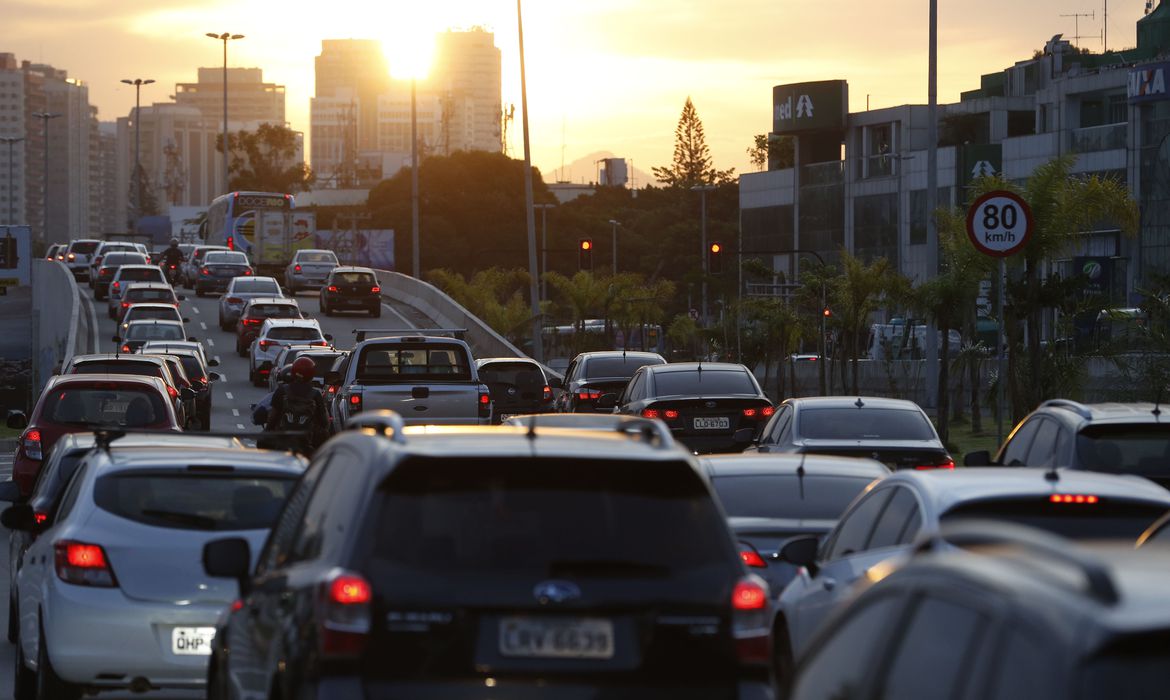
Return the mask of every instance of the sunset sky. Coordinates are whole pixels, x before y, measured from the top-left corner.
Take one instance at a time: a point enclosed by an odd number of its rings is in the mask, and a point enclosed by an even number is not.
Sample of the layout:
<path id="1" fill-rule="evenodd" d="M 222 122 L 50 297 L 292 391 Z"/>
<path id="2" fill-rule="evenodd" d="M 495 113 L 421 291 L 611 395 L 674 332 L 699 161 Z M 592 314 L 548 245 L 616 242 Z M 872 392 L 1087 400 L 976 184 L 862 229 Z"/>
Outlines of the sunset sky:
<path id="1" fill-rule="evenodd" d="M 839 78 L 849 80 L 851 111 L 887 106 L 926 102 L 927 0 L 588 0 L 530 0 L 524 5 L 533 159 L 549 181 L 564 163 L 602 149 L 630 159 L 639 171 L 670 162 L 674 128 L 686 96 L 692 96 L 718 167 L 750 171 L 745 149 L 771 125 L 771 86 L 782 83 Z M 154 78 L 160 84 L 143 89 L 143 102 L 167 101 L 175 83 L 194 81 L 197 66 L 221 66 L 221 45 L 203 34 L 228 31 L 248 37 L 229 46 L 230 66 L 263 68 L 265 80 L 287 85 L 287 115 L 294 129 L 309 132 L 308 109 L 313 87 L 313 61 L 324 38 L 376 38 L 384 41 L 392 73 L 399 73 L 417 56 L 427 53 L 434 32 L 480 25 L 492 30 L 503 55 L 503 102 L 516 104 L 519 125 L 519 71 L 514 1 L 496 0 L 363 1 L 255 0 L 0 0 L 0 50 L 53 65 L 86 82 L 103 121 L 127 114 L 134 101 L 134 89 L 119 83 L 120 78 Z M 977 87 L 980 75 L 1025 59 L 1055 34 L 1074 35 L 1073 13 L 1096 13 L 1080 20 L 1081 46 L 1100 51 L 1101 0 L 987 0 L 961 3 L 941 1 L 939 101 L 956 101 L 960 91 Z M 1144 0 L 1113 1 L 1109 21 L 1109 46 L 1132 47 Z M 571 174 L 574 181 L 592 177 L 592 171 Z M 514 153 L 523 153 L 517 125 Z"/>

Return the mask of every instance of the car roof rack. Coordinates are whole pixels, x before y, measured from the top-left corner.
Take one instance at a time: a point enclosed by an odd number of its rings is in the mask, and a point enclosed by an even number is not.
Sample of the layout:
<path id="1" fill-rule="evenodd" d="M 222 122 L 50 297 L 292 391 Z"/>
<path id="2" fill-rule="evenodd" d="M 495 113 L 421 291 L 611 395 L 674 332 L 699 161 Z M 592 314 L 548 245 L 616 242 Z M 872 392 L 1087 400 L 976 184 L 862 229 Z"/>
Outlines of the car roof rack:
<path id="1" fill-rule="evenodd" d="M 134 428 L 122 428 L 97 428 L 93 430 L 96 447 L 108 452 L 111 446 L 119 439 L 128 435 L 187 435 L 191 437 L 233 438 L 247 448 L 249 442 L 253 442 L 256 449 L 292 452 L 311 456 L 312 450 L 309 446 L 304 433 L 296 431 L 267 431 L 259 432 L 237 431 L 212 431 L 180 432 Z M 159 445 L 165 447 L 165 442 Z"/>
<path id="2" fill-rule="evenodd" d="M 1019 547 L 1027 550 L 1029 554 L 1067 565 L 1079 570 L 1085 579 L 1087 592 L 1092 598 L 1105 605 L 1114 605 L 1121 599 L 1117 588 L 1106 566 L 1098 559 L 1083 551 L 1066 539 L 1038 529 L 1007 522 L 977 519 L 963 519 L 942 525 L 937 535 L 926 539 L 917 546 L 918 552 L 938 549 L 947 544 L 958 547 L 968 547 L 997 545 Z"/>
<path id="3" fill-rule="evenodd" d="M 400 444 L 405 444 L 405 422 L 400 414 L 391 410 L 382 409 L 370 411 L 363 411 L 345 421 L 345 430 L 370 430 L 385 437 L 389 437 L 391 441 Z"/>
<path id="4" fill-rule="evenodd" d="M 662 421 L 638 416 L 622 416 L 615 427 L 616 432 L 628 435 L 638 435 L 657 448 L 662 449 L 668 449 L 673 448 L 675 443 L 671 431 Z"/>
<path id="5" fill-rule="evenodd" d="M 1042 403 L 1040 407 L 1049 407 L 1066 409 L 1087 420 L 1092 419 L 1092 412 L 1087 406 L 1079 402 L 1068 399 L 1050 399 Z"/>
<path id="6" fill-rule="evenodd" d="M 451 337 L 463 341 L 468 330 L 464 328 L 443 329 L 419 328 L 390 328 L 386 329 L 372 328 L 356 328 L 351 331 L 356 337 L 355 342 L 360 342 L 372 338 L 387 338 L 407 336 L 430 337 Z"/>

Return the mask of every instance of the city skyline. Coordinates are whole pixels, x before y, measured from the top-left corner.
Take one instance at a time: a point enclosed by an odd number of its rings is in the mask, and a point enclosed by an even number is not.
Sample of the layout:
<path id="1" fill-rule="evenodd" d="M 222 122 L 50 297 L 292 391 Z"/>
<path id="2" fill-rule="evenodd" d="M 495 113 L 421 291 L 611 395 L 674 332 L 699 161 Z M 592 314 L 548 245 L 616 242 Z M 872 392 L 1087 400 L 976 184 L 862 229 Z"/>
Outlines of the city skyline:
<path id="1" fill-rule="evenodd" d="M 687 95 L 695 101 L 717 167 L 751 171 L 745 151 L 755 134 L 769 130 L 773 84 L 835 78 L 849 80 L 851 111 L 926 101 L 926 3 L 898 0 L 878 4 L 843 0 L 831 6 L 745 0 L 715 9 L 701 0 L 641 1 L 598 0 L 586 6 L 528 3 L 524 12 L 534 164 L 552 181 L 558 168 L 596 151 L 610 151 L 643 171 L 670 162 L 675 124 Z M 382 41 L 391 74 L 402 78 L 404 63 L 424 53 L 437 32 L 481 26 L 493 32 L 503 60 L 503 105 L 516 104 L 511 153 L 520 157 L 518 64 L 516 46 L 515 3 L 494 1 L 440 0 L 422 7 L 368 6 L 354 0 L 335 0 L 324 15 L 318 5 L 299 0 L 283 4 L 278 14 L 255 0 L 228 3 L 163 0 L 145 9 L 89 0 L 6 1 L 7 49 L 21 58 L 56 65 L 86 83 L 103 122 L 127 115 L 135 92 L 117 81 L 142 74 L 160 83 L 142 92 L 143 105 L 170 101 L 176 83 L 191 82 L 198 68 L 218 66 L 222 50 L 202 33 L 229 30 L 247 36 L 229 47 L 229 66 L 262 68 L 267 79 L 287 87 L 287 114 L 291 127 L 308 135 L 314 59 L 324 38 L 370 38 Z M 960 91 L 978 87 L 979 74 L 997 71 L 1026 58 L 1056 33 L 1088 35 L 1074 43 L 1099 52 L 1102 9 L 1087 1 L 1083 7 L 1053 0 L 1023 4 L 989 0 L 974 7 L 941 7 L 939 100 L 955 102 Z M 1109 18 L 1109 46 L 1132 47 L 1143 3 L 1115 7 Z M 570 174 L 573 182 L 594 177 L 590 172 Z M 1094 12 L 1078 20 L 1060 15 Z"/>

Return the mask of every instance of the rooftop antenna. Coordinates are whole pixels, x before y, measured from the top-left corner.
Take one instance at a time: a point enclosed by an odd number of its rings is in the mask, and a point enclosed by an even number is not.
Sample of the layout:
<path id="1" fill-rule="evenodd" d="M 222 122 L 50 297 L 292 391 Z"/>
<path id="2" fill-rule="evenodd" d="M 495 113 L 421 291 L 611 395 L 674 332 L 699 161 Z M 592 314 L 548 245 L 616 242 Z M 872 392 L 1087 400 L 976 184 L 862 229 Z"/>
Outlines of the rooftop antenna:
<path id="1" fill-rule="evenodd" d="M 854 404 L 857 408 L 861 408 L 865 405 L 861 397 L 859 396 Z"/>
<path id="2" fill-rule="evenodd" d="M 1071 38 L 1074 43 L 1079 43 L 1079 39 L 1086 38 L 1079 34 L 1079 18 L 1086 18 L 1095 19 L 1095 11 L 1088 13 L 1071 13 L 1058 15 L 1061 17 L 1070 17 L 1074 18 L 1074 34 Z"/>
<path id="3" fill-rule="evenodd" d="M 1162 388 L 1160 385 L 1156 394 L 1155 401 L 1155 405 L 1152 413 L 1155 417 L 1155 418 L 1160 420 L 1160 416 L 1161 412 L 1160 407 Z"/>

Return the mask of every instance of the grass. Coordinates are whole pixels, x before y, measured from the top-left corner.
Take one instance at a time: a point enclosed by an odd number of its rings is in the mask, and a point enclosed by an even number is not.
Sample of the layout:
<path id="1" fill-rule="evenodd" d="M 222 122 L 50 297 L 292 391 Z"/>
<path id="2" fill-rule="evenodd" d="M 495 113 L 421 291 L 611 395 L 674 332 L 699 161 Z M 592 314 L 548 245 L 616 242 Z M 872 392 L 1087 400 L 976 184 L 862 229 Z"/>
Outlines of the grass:
<path id="1" fill-rule="evenodd" d="M 0 439 L 6 439 L 10 438 L 13 439 L 18 438 L 22 431 L 8 428 L 4 425 L 0 425 Z"/>
<path id="2" fill-rule="evenodd" d="M 947 443 L 947 447 L 958 464 L 962 464 L 962 456 L 970 452 L 981 450 L 986 450 L 993 454 L 999 449 L 999 444 L 996 439 L 996 426 L 993 418 L 987 415 L 983 417 L 983 430 L 977 434 L 971 429 L 969 418 L 961 421 L 950 421 L 949 426 L 949 439 Z M 1011 427 L 1005 426 L 1005 431 Z"/>

